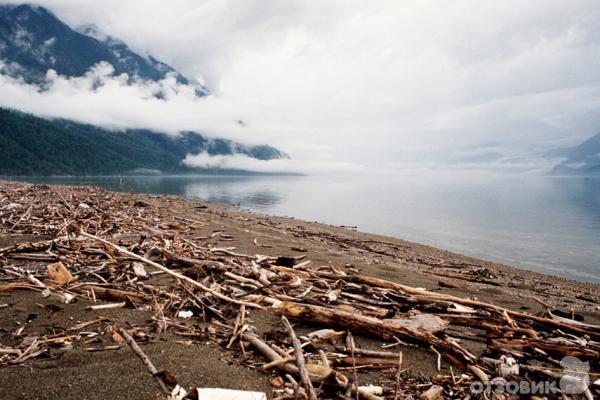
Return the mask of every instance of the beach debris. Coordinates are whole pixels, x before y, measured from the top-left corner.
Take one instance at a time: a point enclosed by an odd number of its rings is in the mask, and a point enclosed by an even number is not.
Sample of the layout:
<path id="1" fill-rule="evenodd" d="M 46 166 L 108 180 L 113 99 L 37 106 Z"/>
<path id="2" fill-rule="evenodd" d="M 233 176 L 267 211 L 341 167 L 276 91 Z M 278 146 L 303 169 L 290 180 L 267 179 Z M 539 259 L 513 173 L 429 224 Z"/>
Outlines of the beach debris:
<path id="1" fill-rule="evenodd" d="M 143 264 L 136 262 L 134 262 L 132 266 L 134 274 L 139 278 L 142 279 L 148 279 L 149 277 L 148 273 L 146 272 Z"/>
<path id="2" fill-rule="evenodd" d="M 445 331 L 449 325 L 449 321 L 432 314 L 423 314 L 419 313 L 415 315 L 409 315 L 408 317 L 383 320 L 386 322 L 398 325 L 409 331 L 414 332 L 416 336 L 421 332 L 427 332 L 433 334 Z"/>
<path id="3" fill-rule="evenodd" d="M 50 279 L 59 285 L 65 285 L 73 280 L 73 276 L 71 274 L 61 262 L 59 262 L 48 265 L 47 270 L 49 279 Z"/>
<path id="4" fill-rule="evenodd" d="M 113 303 L 97 305 L 88 306 L 87 309 L 90 310 L 96 310 L 94 311 L 110 309 L 121 308 L 125 307 L 128 304 L 125 302 L 122 302 L 118 303 Z"/>
<path id="5" fill-rule="evenodd" d="M 183 400 L 188 397 L 188 392 L 183 388 L 177 384 L 173 389 L 171 393 L 168 398 L 168 400 Z"/>
<path id="6" fill-rule="evenodd" d="M 0 293 L 26 289 L 36 295 L 36 312 L 15 303 L 15 327 L 6 330 L 11 342 L 0 341 L 0 367 L 14 365 L 78 348 L 88 351 L 118 350 L 127 344 L 146 366 L 164 396 L 171 399 L 254 400 L 267 398 L 267 393 L 214 388 L 183 389 L 199 382 L 178 383 L 171 371 L 159 371 L 141 348 L 147 343 L 165 339 L 164 332 L 177 335 L 184 346 L 206 343 L 222 348 L 228 359 L 269 374 L 274 399 L 406 399 L 479 398 L 470 388 L 504 379 L 530 384 L 549 379 L 562 391 L 560 384 L 581 376 L 561 370 L 561 360 L 574 356 L 590 376 L 584 396 L 600 396 L 598 374 L 600 355 L 600 326 L 589 322 L 585 313 L 560 305 L 564 312 L 540 299 L 535 302 L 543 311 L 536 314 L 503 307 L 471 297 L 450 295 L 439 288 L 476 292 L 479 284 L 499 290 L 496 273 L 476 265 L 426 258 L 416 260 L 426 266 L 425 274 L 445 277 L 430 290 L 362 274 L 354 264 L 319 263 L 309 258 L 305 248 L 287 246 L 281 253 L 252 237 L 238 247 L 221 247 L 244 239 L 228 228 L 176 210 L 164 214 L 160 200 L 138 200 L 94 188 L 38 187 L 34 185 L 0 183 L 0 235 L 21 235 L 28 239 L 0 248 Z M 89 303 L 86 308 L 104 315 L 73 322 L 65 327 L 32 334 L 27 328 L 41 312 L 64 312 L 74 300 Z M 394 255 L 381 241 L 342 239 L 326 232 L 318 232 L 316 238 L 336 243 L 340 249 L 353 248 L 381 257 Z M 430 377 L 411 375 L 407 354 L 414 350 L 429 354 L 435 375 Z M 138 310 L 151 314 L 146 322 L 133 325 L 110 315 L 127 315 Z M 308 233 L 302 226 L 295 226 L 289 231 L 300 238 Z M 12 313 L 12 305 L 3 299 L 0 310 Z M 258 319 L 273 318 L 275 322 L 259 328 Z M 202 206 L 199 213 L 216 213 L 220 210 Z M 290 250 L 306 254 L 290 256 Z M 46 303 L 57 300 L 62 307 Z"/>
<path id="7" fill-rule="evenodd" d="M 444 390 L 442 386 L 436 385 L 435 385 L 430 388 L 421 394 L 419 397 L 420 400 L 435 400 L 441 398 L 442 395 Z"/>
<path id="8" fill-rule="evenodd" d="M 519 376 L 519 365 L 515 359 L 511 357 L 503 356 L 500 357 L 500 362 L 496 366 L 496 376 L 500 377 L 505 378 L 512 376 Z"/>
<path id="9" fill-rule="evenodd" d="M 197 388 L 196 390 L 198 395 L 197 398 L 199 400 L 267 400 L 266 394 L 262 392 L 250 391 L 236 390 L 217 388 Z"/>
<path id="10" fill-rule="evenodd" d="M 194 311 L 186 310 L 180 310 L 177 315 L 179 318 L 183 318 L 186 319 L 190 318 L 194 315 L 193 312 Z"/>

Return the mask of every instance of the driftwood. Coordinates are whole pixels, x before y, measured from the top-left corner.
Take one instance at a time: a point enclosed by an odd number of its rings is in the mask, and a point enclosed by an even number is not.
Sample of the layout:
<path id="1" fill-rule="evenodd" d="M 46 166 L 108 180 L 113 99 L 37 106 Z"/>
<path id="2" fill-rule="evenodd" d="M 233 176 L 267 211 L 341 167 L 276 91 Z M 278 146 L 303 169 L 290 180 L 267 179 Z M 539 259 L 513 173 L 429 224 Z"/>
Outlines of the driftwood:
<path id="1" fill-rule="evenodd" d="M 23 243 L 17 244 L 0 249 L 0 255 L 3 255 L 11 253 L 19 253 L 32 252 L 43 251 L 47 249 L 53 241 L 51 240 L 43 240 L 37 242 Z"/>
<path id="2" fill-rule="evenodd" d="M 96 311 L 99 310 L 112 309 L 117 308 L 121 308 L 125 307 L 127 303 L 126 302 L 122 302 L 120 303 L 113 303 L 98 305 L 88 306 L 87 309 Z"/>
<path id="3" fill-rule="evenodd" d="M 366 316 L 337 309 L 288 302 L 284 302 L 274 309 L 278 313 L 294 319 L 317 324 L 329 326 L 351 326 L 354 331 L 388 340 L 392 340 L 396 337 L 419 341 L 425 343 L 433 344 L 451 351 L 455 352 L 468 361 L 473 361 L 472 356 L 463 352 L 460 348 L 450 345 L 437 337 L 429 331 L 425 330 L 410 328 L 411 325 L 406 323 L 407 320 L 398 319 L 396 320 L 382 320 L 372 317 Z"/>
<path id="4" fill-rule="evenodd" d="M 157 381 L 162 391 L 166 394 L 170 394 L 170 392 L 163 381 L 158 375 L 158 371 L 159 372 L 147 355 L 144 353 L 137 343 L 122 325 L 119 330 L 120 333 L 130 347 L 142 361 L 145 365 L 151 374 Z"/>
<path id="5" fill-rule="evenodd" d="M 150 301 L 152 297 L 142 293 L 109 288 L 93 285 L 83 284 L 85 285 L 76 286 L 70 289 L 74 292 L 87 295 L 93 292 L 95 297 L 103 300 L 123 302 L 132 300 L 141 301 Z"/>
<path id="6" fill-rule="evenodd" d="M 308 373 L 306 369 L 304 356 L 302 348 L 300 342 L 297 337 L 292 327 L 286 318 L 282 316 L 282 320 L 289 334 L 294 348 L 295 354 L 296 362 L 301 380 L 308 395 L 310 400 L 317 400 L 317 396 L 313 387 Z"/>
<path id="7" fill-rule="evenodd" d="M 443 387 L 438 385 L 434 385 L 426 391 L 419 396 L 419 400 L 434 400 L 438 399 L 442 396 L 443 392 Z"/>
<path id="8" fill-rule="evenodd" d="M 533 321 L 543 325 L 567 330 L 582 334 L 586 334 L 600 340 L 600 333 L 580 326 L 574 321 L 567 322 L 540 317 L 504 308 L 488 303 L 463 298 L 455 296 L 437 293 L 400 284 L 384 280 L 378 278 L 361 275 L 352 277 L 352 282 L 367 284 L 395 290 L 401 293 L 409 294 L 415 297 L 416 299 L 443 301 L 481 308 L 500 314 L 507 313 L 510 317 Z"/>
<path id="9" fill-rule="evenodd" d="M 81 235 L 98 241 L 113 248 L 118 251 L 160 270 L 178 279 L 185 281 L 193 286 L 197 287 L 206 292 L 222 300 L 233 303 L 248 306 L 246 307 L 262 308 L 261 306 L 256 304 L 237 300 L 230 298 L 219 293 L 186 276 L 170 270 L 157 263 L 129 251 L 121 247 L 103 239 L 85 232 L 81 232 Z"/>

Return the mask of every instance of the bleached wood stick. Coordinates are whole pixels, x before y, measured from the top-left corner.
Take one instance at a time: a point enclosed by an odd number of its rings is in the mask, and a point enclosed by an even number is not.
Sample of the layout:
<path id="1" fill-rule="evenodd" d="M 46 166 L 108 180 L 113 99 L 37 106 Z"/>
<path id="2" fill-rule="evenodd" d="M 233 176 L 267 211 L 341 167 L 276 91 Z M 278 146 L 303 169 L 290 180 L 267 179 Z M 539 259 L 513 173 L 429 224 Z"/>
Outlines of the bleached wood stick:
<path id="1" fill-rule="evenodd" d="M 291 357 L 286 357 L 288 358 L 282 358 L 268 363 L 263 365 L 261 368 L 263 370 L 267 370 L 275 367 L 279 367 L 280 365 L 295 361 L 295 358 Z"/>
<path id="2" fill-rule="evenodd" d="M 169 396 L 170 392 L 161 378 L 157 375 L 158 371 L 152 362 L 146 354 L 142 350 L 134 339 L 129 334 L 126 329 L 122 326 L 120 328 L 120 333 L 125 340 L 131 348 L 136 354 L 143 362 L 146 366 L 152 375 L 157 381 L 163 392 Z"/>
<path id="3" fill-rule="evenodd" d="M 112 303 L 99 305 L 89 306 L 86 308 L 89 310 L 101 310 L 106 309 L 121 308 L 125 307 L 127 303 L 125 302 L 122 302 L 118 303 Z"/>
<path id="4" fill-rule="evenodd" d="M 296 363 L 298 367 L 299 372 L 302 384 L 303 384 L 305 389 L 308 394 L 310 400 L 317 400 L 316 394 L 305 365 L 305 360 L 301 344 L 288 320 L 285 316 L 282 316 L 282 320 L 287 330 L 293 345 L 295 351 Z"/>

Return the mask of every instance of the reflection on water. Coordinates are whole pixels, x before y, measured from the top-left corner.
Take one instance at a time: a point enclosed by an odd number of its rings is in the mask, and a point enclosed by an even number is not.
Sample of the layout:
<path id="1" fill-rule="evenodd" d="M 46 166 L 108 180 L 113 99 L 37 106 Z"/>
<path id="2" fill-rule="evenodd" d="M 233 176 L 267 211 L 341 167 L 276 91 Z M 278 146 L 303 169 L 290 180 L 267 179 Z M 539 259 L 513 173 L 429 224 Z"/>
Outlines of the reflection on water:
<path id="1" fill-rule="evenodd" d="M 286 179 L 287 177 L 224 176 L 223 176 L 126 176 L 122 177 L 37 177 L 17 178 L 21 180 L 36 183 L 75 185 L 96 185 L 114 191 L 153 194 L 164 194 L 182 196 L 193 199 L 198 199 L 218 203 L 234 205 L 241 205 L 255 209 L 263 209 L 267 210 L 282 201 L 282 194 L 272 188 L 274 179 Z"/>
<path id="2" fill-rule="evenodd" d="M 396 175 L 392 176 L 280 177 L 157 177 L 33 178 L 28 181 L 63 184 L 93 184 L 119 191 L 177 195 L 227 204 L 238 204 L 243 208 L 278 215 L 285 215 L 310 220 L 316 220 L 338 225 L 355 225 L 364 231 L 379 233 L 428 244 L 486 259 L 498 261 L 533 270 L 561 275 L 577 279 L 600 282 L 600 179 L 512 176 L 451 175 L 446 174 L 421 176 Z"/>
<path id="3" fill-rule="evenodd" d="M 268 210 L 282 201 L 282 194 L 273 189 L 270 181 L 254 177 L 250 178 L 232 177 L 226 177 L 221 179 L 201 180 L 196 180 L 188 183 L 185 187 L 185 196 L 189 198 L 201 199 L 212 202 L 227 204 L 237 204 L 254 209 Z"/>

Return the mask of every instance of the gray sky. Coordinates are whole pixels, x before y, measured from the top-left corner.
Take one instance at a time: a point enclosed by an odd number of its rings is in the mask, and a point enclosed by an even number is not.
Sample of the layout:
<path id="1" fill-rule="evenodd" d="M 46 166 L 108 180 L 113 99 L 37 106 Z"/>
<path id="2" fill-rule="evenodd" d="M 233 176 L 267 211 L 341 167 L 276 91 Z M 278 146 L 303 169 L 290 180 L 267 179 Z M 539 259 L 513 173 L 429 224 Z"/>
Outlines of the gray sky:
<path id="1" fill-rule="evenodd" d="M 289 152 L 300 164 L 318 169 L 331 165 L 338 169 L 429 167 L 538 169 L 550 165 L 533 155 L 555 147 L 571 146 L 600 131 L 600 8 L 597 1 L 569 0 L 374 1 L 332 0 L 296 1 L 102 0 L 45 0 L 39 1 L 72 26 L 94 23 L 99 29 L 128 43 L 133 49 L 154 55 L 189 76 L 204 81 L 215 95 L 199 101 L 185 91 L 161 102 L 148 95 L 148 87 L 128 87 L 99 68 L 94 73 L 104 77 L 107 87 L 92 93 L 84 80 L 56 78 L 52 91 L 42 95 L 2 78 L 0 101 L 42 114 L 64 116 L 115 127 L 144 126 L 168 130 L 191 129 L 244 141 L 269 143 Z M 239 119 L 246 121 L 246 128 L 234 123 Z"/>

